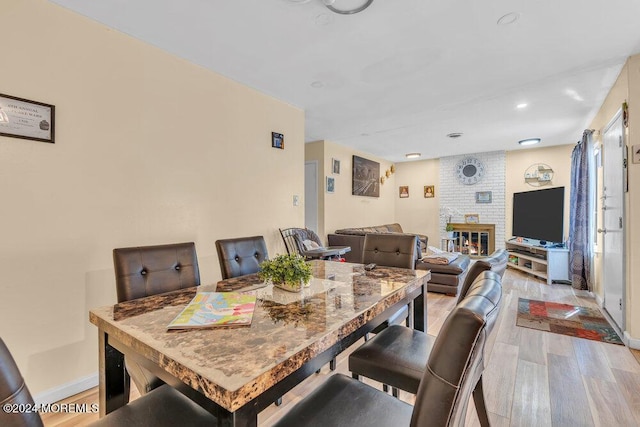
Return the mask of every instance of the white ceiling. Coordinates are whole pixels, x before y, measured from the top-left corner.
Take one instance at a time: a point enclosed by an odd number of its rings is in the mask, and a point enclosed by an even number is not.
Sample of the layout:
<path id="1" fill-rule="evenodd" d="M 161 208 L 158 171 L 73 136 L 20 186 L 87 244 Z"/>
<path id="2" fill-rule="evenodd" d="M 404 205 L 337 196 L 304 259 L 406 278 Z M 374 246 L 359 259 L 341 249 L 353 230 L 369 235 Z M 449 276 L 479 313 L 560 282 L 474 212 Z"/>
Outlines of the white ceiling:
<path id="1" fill-rule="evenodd" d="M 305 110 L 306 142 L 325 139 L 393 161 L 405 161 L 404 153 L 421 152 L 424 159 L 467 153 L 518 149 L 517 140 L 539 136 L 545 146 L 577 142 L 602 103 L 628 56 L 640 52 L 640 1 L 634 0 L 375 0 L 369 8 L 356 15 L 338 15 L 326 9 L 321 0 L 49 0 Z M 500 17 L 515 12 L 521 17 L 511 25 L 498 25 Z M 336 0 L 334 7 L 352 6 L 360 0 Z M 453 140 L 445 136 L 452 132 L 464 132 L 464 137 Z M 515 109 L 520 102 L 529 104 L 522 110 Z"/>

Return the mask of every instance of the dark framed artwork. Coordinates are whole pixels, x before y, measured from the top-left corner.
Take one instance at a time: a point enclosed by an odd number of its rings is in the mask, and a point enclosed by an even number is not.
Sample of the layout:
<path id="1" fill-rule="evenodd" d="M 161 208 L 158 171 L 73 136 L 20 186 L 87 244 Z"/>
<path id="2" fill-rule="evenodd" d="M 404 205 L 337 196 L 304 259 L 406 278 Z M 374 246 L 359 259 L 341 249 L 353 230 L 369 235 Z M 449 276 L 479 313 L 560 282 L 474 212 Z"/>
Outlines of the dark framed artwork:
<path id="1" fill-rule="evenodd" d="M 7 95 L 0 94 L 0 135 L 3 136 L 53 143 L 55 142 L 55 106 L 39 102 Z"/>
<path id="2" fill-rule="evenodd" d="M 352 195 L 371 197 L 379 197 L 380 191 L 380 163 L 354 155 L 352 165 Z"/>
<path id="3" fill-rule="evenodd" d="M 407 186 L 400 186 L 399 189 L 399 197 L 402 198 L 408 198 L 409 196 L 409 187 Z"/>
<path id="4" fill-rule="evenodd" d="M 275 148 L 284 149 L 284 135 L 280 133 L 272 132 L 272 147 Z"/>

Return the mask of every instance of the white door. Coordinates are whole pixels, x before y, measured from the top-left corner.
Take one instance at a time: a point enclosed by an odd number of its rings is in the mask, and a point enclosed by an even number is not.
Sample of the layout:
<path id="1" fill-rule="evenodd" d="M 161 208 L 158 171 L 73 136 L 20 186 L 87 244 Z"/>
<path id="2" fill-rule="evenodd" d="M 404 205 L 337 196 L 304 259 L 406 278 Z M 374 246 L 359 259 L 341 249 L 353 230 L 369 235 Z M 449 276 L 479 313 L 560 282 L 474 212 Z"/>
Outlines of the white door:
<path id="1" fill-rule="evenodd" d="M 305 163 L 305 226 L 318 234 L 318 172 L 317 174 L 318 165 L 318 161 L 309 161 Z"/>
<path id="2" fill-rule="evenodd" d="M 624 288 L 624 234 L 624 176 L 626 170 L 624 134 L 621 114 L 619 113 L 605 130 L 603 136 L 603 193 L 602 200 L 603 230 L 597 230 L 603 234 L 603 278 L 604 308 L 622 331 L 624 331 L 624 311 L 625 307 Z"/>

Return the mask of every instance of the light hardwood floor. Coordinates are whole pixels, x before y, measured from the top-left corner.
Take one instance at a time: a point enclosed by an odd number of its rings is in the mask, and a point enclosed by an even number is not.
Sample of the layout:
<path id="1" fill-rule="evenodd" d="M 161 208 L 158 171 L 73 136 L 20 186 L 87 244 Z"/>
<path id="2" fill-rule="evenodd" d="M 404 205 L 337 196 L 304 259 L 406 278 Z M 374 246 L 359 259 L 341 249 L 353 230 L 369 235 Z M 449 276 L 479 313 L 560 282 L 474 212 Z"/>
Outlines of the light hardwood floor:
<path id="1" fill-rule="evenodd" d="M 484 376 L 484 390 L 492 426 L 640 426 L 640 351 L 630 351 L 625 347 L 522 328 L 515 325 L 518 297 L 596 307 L 595 301 L 587 292 L 577 291 L 566 285 L 547 285 L 532 276 L 512 270 L 507 270 L 503 283 L 502 309 L 491 338 L 493 342 Z M 272 405 L 259 415 L 259 426 L 270 426 L 284 413 L 307 393 L 332 374 L 326 366 L 320 373 L 309 378 L 283 397 L 283 406 Z M 455 298 L 431 292 L 428 296 L 428 332 L 435 335 L 454 304 Z M 97 414 L 47 414 L 44 418 L 45 426 L 83 426 L 97 418 Z M 97 389 L 92 389 L 68 399 L 64 402 L 87 403 L 97 402 Z M 470 402 L 466 425 L 475 427 L 479 425 L 472 402 Z M 338 357 L 338 371 L 347 374 L 347 351 Z M 414 396 L 401 392 L 401 399 L 413 403 Z M 366 382 L 379 387 L 374 381 Z"/>

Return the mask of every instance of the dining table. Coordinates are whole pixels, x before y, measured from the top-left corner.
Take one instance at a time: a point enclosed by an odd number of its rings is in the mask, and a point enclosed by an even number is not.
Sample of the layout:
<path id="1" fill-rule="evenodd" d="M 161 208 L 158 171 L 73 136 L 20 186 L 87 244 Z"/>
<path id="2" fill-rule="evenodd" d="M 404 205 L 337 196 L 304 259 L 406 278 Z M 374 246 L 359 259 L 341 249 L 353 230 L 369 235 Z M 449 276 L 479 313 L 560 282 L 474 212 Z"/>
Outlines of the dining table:
<path id="1" fill-rule="evenodd" d="M 427 322 L 426 287 L 431 275 L 429 271 L 378 266 L 368 272 L 363 264 L 316 260 L 310 262 L 313 276 L 308 286 L 297 292 L 290 292 L 265 283 L 255 274 L 243 276 L 120 303 L 90 310 L 89 318 L 99 331 L 99 409 L 102 416 L 128 403 L 130 382 L 125 368 L 124 357 L 132 359 L 168 384 L 177 389 L 213 414 L 221 426 L 256 426 L 260 412 L 386 320 L 405 304 L 410 306 L 409 326 L 426 332 Z M 257 296 L 250 326 L 196 328 L 175 330 L 166 327 L 189 303 L 198 292 L 245 292 Z"/>

